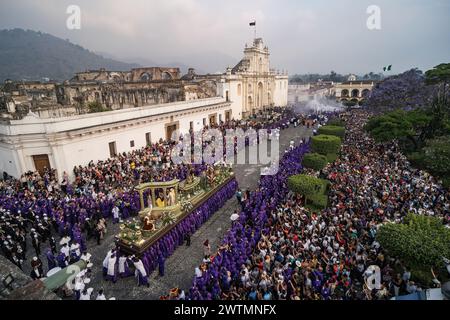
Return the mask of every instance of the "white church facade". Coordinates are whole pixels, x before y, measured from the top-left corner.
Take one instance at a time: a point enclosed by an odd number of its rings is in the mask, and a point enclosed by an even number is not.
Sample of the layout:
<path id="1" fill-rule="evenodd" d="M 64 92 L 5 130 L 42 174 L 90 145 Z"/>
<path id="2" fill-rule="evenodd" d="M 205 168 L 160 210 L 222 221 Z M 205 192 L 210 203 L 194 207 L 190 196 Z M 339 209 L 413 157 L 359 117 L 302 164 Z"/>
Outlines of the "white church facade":
<path id="1" fill-rule="evenodd" d="M 285 107 L 288 103 L 288 77 L 287 73 L 276 72 L 275 70 L 270 68 L 269 52 L 268 47 L 264 46 L 262 38 L 256 38 L 250 47 L 246 45 L 244 52 L 244 58 L 233 68 L 228 68 L 225 74 L 221 76 L 220 81 L 218 81 L 218 93 L 232 103 L 231 106 L 235 118 L 244 118 L 253 113 L 268 107 Z"/>

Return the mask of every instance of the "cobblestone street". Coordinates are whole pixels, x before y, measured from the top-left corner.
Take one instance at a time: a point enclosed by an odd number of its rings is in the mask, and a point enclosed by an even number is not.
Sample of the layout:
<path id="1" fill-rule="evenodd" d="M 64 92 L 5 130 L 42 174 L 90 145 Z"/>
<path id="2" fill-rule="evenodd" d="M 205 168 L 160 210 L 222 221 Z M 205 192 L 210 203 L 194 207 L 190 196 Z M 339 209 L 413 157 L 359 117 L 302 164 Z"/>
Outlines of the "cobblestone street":
<path id="1" fill-rule="evenodd" d="M 118 279 L 116 284 L 104 281 L 102 275 L 102 263 L 106 254 L 114 245 L 114 237 L 118 232 L 118 225 L 113 225 L 109 219 L 107 237 L 102 242 L 100 246 L 94 240 L 88 241 L 88 250 L 92 255 L 91 259 L 94 265 L 92 280 L 88 287 L 92 287 L 96 291 L 103 287 L 107 298 L 114 297 L 118 299 L 158 299 L 161 295 L 165 295 L 172 287 L 180 287 L 187 290 L 191 285 L 195 267 L 201 263 L 203 251 L 203 242 L 208 238 L 211 245 L 212 252 L 214 252 L 221 241 L 223 236 L 230 226 L 230 216 L 238 206 L 237 199 L 233 197 L 203 225 L 191 238 L 191 246 L 181 246 L 177 248 L 173 255 L 167 258 L 165 265 L 165 277 L 160 277 L 157 270 L 150 275 L 150 287 L 138 287 L 136 279 L 132 277 L 125 279 Z M 254 190 L 259 183 L 261 165 L 235 165 L 233 169 L 240 188 L 244 190 Z M 291 127 L 280 132 L 280 158 L 293 140 L 297 144 L 300 138 L 307 138 L 312 134 L 312 130 L 304 127 Z M 28 251 L 28 260 L 24 262 L 24 272 L 29 274 L 30 270 L 29 262 L 34 253 L 31 244 Z M 45 255 L 48 245 L 43 244 L 41 259 L 46 270 L 47 264 Z M 248 153 L 257 151 L 256 147 L 247 147 Z"/>

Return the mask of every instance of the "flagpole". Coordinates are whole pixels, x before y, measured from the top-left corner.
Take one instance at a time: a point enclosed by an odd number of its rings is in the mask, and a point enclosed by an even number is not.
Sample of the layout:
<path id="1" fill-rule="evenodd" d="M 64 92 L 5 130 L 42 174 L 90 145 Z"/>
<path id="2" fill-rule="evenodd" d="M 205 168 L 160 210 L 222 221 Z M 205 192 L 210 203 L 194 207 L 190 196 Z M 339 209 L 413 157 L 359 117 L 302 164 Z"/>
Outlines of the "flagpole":
<path id="1" fill-rule="evenodd" d="M 250 26 L 253 27 L 254 27 L 254 39 L 256 39 L 256 34 L 257 36 L 256 29 L 256 20 L 252 22 L 250 22 Z"/>

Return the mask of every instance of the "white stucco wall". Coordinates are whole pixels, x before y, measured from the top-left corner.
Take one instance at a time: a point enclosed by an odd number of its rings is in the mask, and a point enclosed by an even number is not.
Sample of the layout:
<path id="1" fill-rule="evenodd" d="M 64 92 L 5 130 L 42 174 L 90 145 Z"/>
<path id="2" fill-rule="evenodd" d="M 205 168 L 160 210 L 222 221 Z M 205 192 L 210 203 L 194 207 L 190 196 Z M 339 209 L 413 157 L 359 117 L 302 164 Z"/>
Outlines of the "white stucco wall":
<path id="1" fill-rule="evenodd" d="M 275 79 L 275 88 L 273 96 L 273 101 L 275 106 L 283 107 L 287 106 L 288 102 L 288 76 L 277 76 Z"/>
<path id="2" fill-rule="evenodd" d="M 244 87 L 241 80 L 236 77 L 230 76 L 227 80 L 223 79 L 218 82 L 218 90 L 221 97 L 226 98 L 226 93 L 228 90 L 228 96 L 231 103 L 232 117 L 236 120 L 242 119 L 242 113 L 244 109 Z M 238 86 L 241 85 L 241 93 L 242 94 L 238 95 Z"/>
<path id="3" fill-rule="evenodd" d="M 11 147 L 6 144 L 2 143 L 0 143 L 0 171 L 1 173 L 6 172 L 11 175 L 14 176 L 19 176 L 20 174 L 20 166 L 21 168 L 19 161 L 17 157 L 17 152 L 10 148 Z"/>
<path id="4" fill-rule="evenodd" d="M 220 118 L 225 119 L 225 111 L 230 109 L 230 103 L 226 103 L 224 99 L 219 97 L 186 102 L 147 107 L 56 119 L 42 119 L 32 116 L 28 116 L 21 120 L 13 121 L 8 125 L 0 124 L 0 172 L 5 171 L 12 176 L 19 177 L 23 172 L 35 170 L 33 155 L 48 154 L 51 167 L 57 169 L 60 176 L 65 171 L 72 175 L 73 166 L 80 165 L 85 165 L 90 161 L 104 160 L 110 157 L 109 142 L 116 142 L 116 151 L 120 153 L 142 148 L 146 145 L 146 133 L 151 133 L 152 142 L 166 138 L 166 124 L 178 123 L 180 133 L 188 133 L 192 120 L 195 132 L 203 127 L 203 118 L 209 125 L 209 115 L 215 114 L 218 122 Z M 130 141 L 134 141 L 134 147 L 130 147 Z"/>

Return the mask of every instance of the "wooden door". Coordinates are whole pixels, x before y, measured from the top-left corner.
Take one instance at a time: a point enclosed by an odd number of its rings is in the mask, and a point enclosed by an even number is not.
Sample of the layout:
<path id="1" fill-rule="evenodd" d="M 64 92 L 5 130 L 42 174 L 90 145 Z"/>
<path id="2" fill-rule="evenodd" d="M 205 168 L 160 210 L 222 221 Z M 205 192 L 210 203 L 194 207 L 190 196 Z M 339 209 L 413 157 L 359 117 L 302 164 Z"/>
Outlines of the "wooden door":
<path id="1" fill-rule="evenodd" d="M 170 140 L 172 139 L 173 131 L 174 133 L 177 129 L 177 125 L 175 124 L 173 125 L 168 125 L 166 128 L 166 140 Z"/>
<path id="2" fill-rule="evenodd" d="M 213 115 L 209 115 L 209 122 L 210 126 L 218 124 L 217 123 L 216 114 L 211 114 Z"/>
<path id="3" fill-rule="evenodd" d="M 231 120 L 231 111 L 225 111 L 225 121 L 227 122 Z"/>
<path id="4" fill-rule="evenodd" d="M 116 156 L 117 155 L 117 151 L 116 142 L 114 141 L 115 142 L 110 142 L 109 145 L 110 158 L 112 158 Z"/>
<path id="5" fill-rule="evenodd" d="M 45 169 L 51 169 L 48 155 L 46 154 L 42 154 L 44 155 L 34 155 L 33 158 L 35 168 L 41 175 L 44 173 Z"/>

